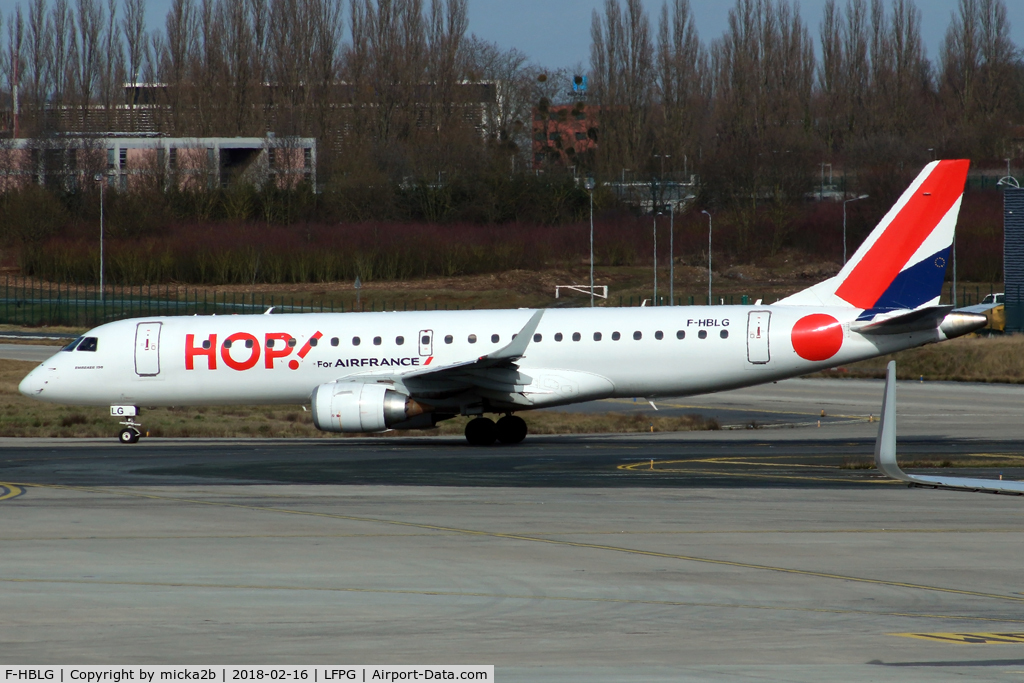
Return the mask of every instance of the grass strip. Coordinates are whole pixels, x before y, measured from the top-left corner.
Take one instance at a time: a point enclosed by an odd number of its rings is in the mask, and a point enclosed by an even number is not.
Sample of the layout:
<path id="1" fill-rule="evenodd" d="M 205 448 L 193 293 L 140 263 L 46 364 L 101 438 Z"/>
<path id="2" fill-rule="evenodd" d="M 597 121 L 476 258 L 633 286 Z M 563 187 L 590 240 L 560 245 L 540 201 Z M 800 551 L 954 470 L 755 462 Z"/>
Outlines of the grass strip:
<path id="1" fill-rule="evenodd" d="M 264 438 L 305 437 L 340 438 L 366 435 L 343 435 L 320 432 L 313 427 L 311 414 L 298 405 L 271 405 L 267 406 L 228 406 L 145 409 L 140 419 L 150 437 L 257 437 Z M 23 377 L 38 364 L 32 362 L 0 360 L 0 437 L 61 437 L 66 438 L 113 437 L 120 428 L 106 407 L 64 406 L 40 402 L 21 395 L 16 389 Z M 519 413 L 527 421 L 531 434 L 624 433 L 635 432 L 670 432 L 718 429 L 718 423 L 698 415 L 667 417 L 636 413 L 576 413 L 545 410 Z M 460 417 L 443 422 L 435 429 L 419 431 L 390 431 L 379 436 L 441 436 L 462 435 L 468 418 Z"/>

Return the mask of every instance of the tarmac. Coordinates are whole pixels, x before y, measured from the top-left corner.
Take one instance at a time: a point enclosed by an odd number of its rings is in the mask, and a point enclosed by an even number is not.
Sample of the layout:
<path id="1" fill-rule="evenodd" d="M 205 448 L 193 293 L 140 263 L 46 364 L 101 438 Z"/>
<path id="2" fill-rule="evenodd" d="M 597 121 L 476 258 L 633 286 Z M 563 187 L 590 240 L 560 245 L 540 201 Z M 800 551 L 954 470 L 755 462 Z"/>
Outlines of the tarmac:
<path id="1" fill-rule="evenodd" d="M 518 447 L 473 448 L 460 439 L 400 438 L 265 440 L 148 440 L 126 447 L 109 440 L 0 440 L 0 570 L 0 658 L 3 664 L 342 664 L 494 664 L 498 681 L 1019 681 L 1024 679 L 1024 591 L 1019 563 L 1024 551 L 1024 498 L 908 488 L 847 465 L 871 458 L 882 384 L 874 381 L 797 380 L 711 396 L 658 401 L 659 410 L 714 414 L 728 430 L 677 434 L 532 437 Z M 1011 461 L 1024 457 L 1024 387 L 903 382 L 898 385 L 901 459 L 979 455 Z M 645 404 L 601 402 L 580 410 L 652 410 Z M 963 476 L 999 476 L 992 469 L 976 469 Z M 1024 468 L 1011 468 L 1004 476 L 1024 479 Z"/>

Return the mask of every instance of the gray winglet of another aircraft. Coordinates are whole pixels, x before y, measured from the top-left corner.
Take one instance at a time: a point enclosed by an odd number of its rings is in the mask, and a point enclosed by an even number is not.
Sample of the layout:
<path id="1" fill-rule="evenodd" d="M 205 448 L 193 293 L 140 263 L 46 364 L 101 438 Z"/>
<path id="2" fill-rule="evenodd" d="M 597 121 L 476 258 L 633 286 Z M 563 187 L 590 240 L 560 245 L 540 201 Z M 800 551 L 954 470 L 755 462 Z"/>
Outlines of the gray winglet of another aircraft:
<path id="1" fill-rule="evenodd" d="M 925 475 L 912 475 L 905 472 L 899 467 L 896 456 L 896 378 L 895 361 L 890 361 L 887 367 L 886 379 L 879 430 L 875 448 L 875 465 L 878 470 L 890 478 L 905 482 L 911 486 L 980 492 L 1024 495 L 1024 482 Z"/>

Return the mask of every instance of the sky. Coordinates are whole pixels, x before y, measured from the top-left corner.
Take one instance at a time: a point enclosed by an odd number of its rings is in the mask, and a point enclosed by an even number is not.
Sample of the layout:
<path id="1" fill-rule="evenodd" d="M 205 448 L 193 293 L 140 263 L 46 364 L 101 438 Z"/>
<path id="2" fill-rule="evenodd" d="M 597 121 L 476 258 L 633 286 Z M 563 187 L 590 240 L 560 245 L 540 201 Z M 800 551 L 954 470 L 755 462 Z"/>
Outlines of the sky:
<path id="1" fill-rule="evenodd" d="M 589 62 L 589 35 L 592 12 L 603 6 L 605 0 L 469 0 L 470 33 L 506 48 L 516 47 L 523 52 L 536 64 L 553 69 Z M 936 63 L 939 47 L 958 0 L 916 0 L 922 11 L 922 31 L 929 58 Z M 728 11 L 735 4 L 730 0 L 690 0 L 701 40 L 707 43 L 721 35 L 726 28 Z M 1017 45 L 1024 46 L 1024 0 L 1007 0 L 1006 4 L 1011 25 L 1011 36 Z M 800 3 L 801 13 L 813 36 L 817 36 L 825 0 L 804 0 Z M 171 0 L 150 0 L 147 4 L 147 17 L 150 28 L 161 28 Z M 663 0 L 643 0 L 655 25 Z M 18 3 L 14 0 L 0 0 L 0 10 L 7 16 Z M 22 0 L 23 11 L 27 11 L 27 0 Z M 840 6 L 845 6 L 844 0 L 839 0 Z"/>

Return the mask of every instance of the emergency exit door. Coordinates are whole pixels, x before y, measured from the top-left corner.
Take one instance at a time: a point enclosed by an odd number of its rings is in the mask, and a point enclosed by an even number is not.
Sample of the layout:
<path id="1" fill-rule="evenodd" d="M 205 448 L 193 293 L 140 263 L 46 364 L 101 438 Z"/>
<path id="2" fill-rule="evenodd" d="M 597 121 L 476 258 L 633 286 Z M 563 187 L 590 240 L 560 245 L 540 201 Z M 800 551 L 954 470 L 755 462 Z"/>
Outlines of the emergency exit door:
<path id="1" fill-rule="evenodd" d="M 771 313 L 767 311 L 753 311 L 748 314 L 747 346 L 748 362 L 755 364 L 766 364 L 770 361 L 769 330 Z"/>
<path id="2" fill-rule="evenodd" d="M 432 344 L 433 334 L 432 330 L 421 330 L 419 333 L 419 355 L 424 357 L 433 355 L 432 348 Z"/>
<path id="3" fill-rule="evenodd" d="M 162 323 L 156 322 L 144 322 L 137 325 L 135 345 L 135 363 L 136 373 L 140 376 L 155 376 L 159 374 L 160 368 L 159 348 Z"/>

